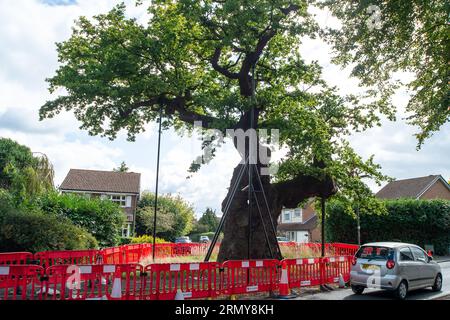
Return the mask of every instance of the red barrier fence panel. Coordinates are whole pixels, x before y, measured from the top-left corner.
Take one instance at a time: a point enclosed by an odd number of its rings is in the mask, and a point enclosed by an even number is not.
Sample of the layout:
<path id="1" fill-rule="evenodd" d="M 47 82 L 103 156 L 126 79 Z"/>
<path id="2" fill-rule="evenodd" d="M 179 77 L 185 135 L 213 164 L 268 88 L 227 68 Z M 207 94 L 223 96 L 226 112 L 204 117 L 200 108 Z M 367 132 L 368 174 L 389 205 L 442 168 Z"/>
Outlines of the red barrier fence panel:
<path id="1" fill-rule="evenodd" d="M 124 260 L 123 263 L 139 263 L 142 257 L 142 244 L 132 244 L 128 245 L 120 246 L 122 254 Z"/>
<path id="2" fill-rule="evenodd" d="M 18 265 L 29 264 L 33 259 L 33 254 L 29 252 L 9 252 L 5 253 L 0 253 L 0 265 Z"/>
<path id="3" fill-rule="evenodd" d="M 321 258 L 301 258 L 299 259 L 285 259 L 280 262 L 280 266 L 282 263 L 286 263 L 288 270 L 288 279 L 290 288 L 295 288 L 311 286 L 315 286 L 323 284 L 321 274 L 322 270 L 321 265 Z"/>
<path id="4" fill-rule="evenodd" d="M 220 295 L 220 264 L 213 262 L 202 262 L 198 263 L 189 263 L 155 264 L 150 265 L 145 268 L 145 277 L 143 288 L 143 296 L 148 300 L 174 300 L 178 290 L 181 290 L 185 299 L 197 299 L 201 298 L 214 297 Z"/>
<path id="5" fill-rule="evenodd" d="M 0 268 L 0 300 L 40 300 L 42 296 L 41 283 L 41 279 L 44 273 L 44 269 L 40 266 L 34 265 L 2 265 Z"/>
<path id="6" fill-rule="evenodd" d="M 96 250 L 68 250 L 66 251 L 51 251 L 39 252 L 34 255 L 34 259 L 38 261 L 41 266 L 46 267 L 55 265 L 74 264 L 94 264 L 98 262 L 100 255 L 100 251 Z"/>
<path id="7" fill-rule="evenodd" d="M 277 287 L 277 268 L 280 261 L 273 259 L 268 259 L 264 260 L 235 260 L 223 262 L 222 293 L 227 295 L 274 291 Z"/>
<path id="8" fill-rule="evenodd" d="M 106 248 L 100 251 L 100 254 L 102 258 L 103 263 L 110 264 L 122 264 L 124 260 L 123 255 L 123 250 L 121 250 L 121 247 L 112 247 L 110 248 Z"/>
<path id="9" fill-rule="evenodd" d="M 334 250 L 334 254 L 335 256 L 348 255 L 355 255 L 360 246 L 355 244 L 337 243 L 332 243 L 331 245 Z"/>
<path id="10" fill-rule="evenodd" d="M 141 275 L 143 271 L 143 267 L 138 264 L 120 264 L 114 265 L 104 264 L 102 265 L 58 265 L 47 268 L 46 272 L 47 278 L 43 286 L 43 299 L 48 300 L 137 300 L 141 299 L 142 279 Z"/>
<path id="11" fill-rule="evenodd" d="M 344 281 L 347 282 L 350 280 L 350 276 L 351 262 L 352 256 L 337 256 L 335 257 L 326 257 L 322 259 L 324 266 L 325 273 L 324 275 L 325 279 L 325 283 L 338 283 L 340 275 L 342 275 Z"/>

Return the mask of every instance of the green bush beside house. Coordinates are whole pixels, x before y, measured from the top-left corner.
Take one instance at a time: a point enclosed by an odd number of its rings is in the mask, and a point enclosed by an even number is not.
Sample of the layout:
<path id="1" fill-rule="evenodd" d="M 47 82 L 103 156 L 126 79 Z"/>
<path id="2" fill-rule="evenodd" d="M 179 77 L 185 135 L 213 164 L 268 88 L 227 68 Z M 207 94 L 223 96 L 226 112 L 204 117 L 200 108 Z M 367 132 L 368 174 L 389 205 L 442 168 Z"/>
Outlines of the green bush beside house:
<path id="1" fill-rule="evenodd" d="M 90 233 L 83 229 L 74 225 L 69 219 L 46 214 L 38 210 L 31 210 L 27 212 L 4 203 L 0 205 L 0 252 L 10 252 L 25 251 L 34 252 L 52 250 L 71 250 L 97 248 L 99 243 L 96 240 Z"/>

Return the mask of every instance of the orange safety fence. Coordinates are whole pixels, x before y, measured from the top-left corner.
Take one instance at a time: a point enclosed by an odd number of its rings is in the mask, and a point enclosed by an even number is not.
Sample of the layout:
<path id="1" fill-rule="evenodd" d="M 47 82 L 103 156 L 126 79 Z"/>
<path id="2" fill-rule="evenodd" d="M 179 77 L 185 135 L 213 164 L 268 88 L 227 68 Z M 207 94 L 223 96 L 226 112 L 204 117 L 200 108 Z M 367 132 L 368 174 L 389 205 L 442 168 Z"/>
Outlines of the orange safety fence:
<path id="1" fill-rule="evenodd" d="M 220 264 L 215 262 L 203 262 L 199 263 L 176 263 L 154 264 L 150 265 L 145 268 L 145 275 L 143 281 L 143 295 L 146 300 L 173 300 L 179 289 L 184 299 L 193 299 L 213 297 L 219 296 L 221 292 L 220 281 Z"/>
<path id="2" fill-rule="evenodd" d="M 42 300 L 42 289 L 44 270 L 41 266 L 33 265 L 2 265 L 0 268 L 0 300 Z"/>
<path id="3" fill-rule="evenodd" d="M 322 271 L 321 258 L 302 258 L 298 259 L 285 259 L 280 262 L 285 263 L 288 269 L 288 281 L 290 288 L 297 288 L 311 286 L 315 286 L 323 284 L 323 275 Z"/>
<path id="4" fill-rule="evenodd" d="M 6 253 L 0 253 L 0 265 L 10 265 L 14 264 L 16 265 L 31 264 L 33 259 L 33 254 L 28 252 L 10 252 Z"/>
<path id="5" fill-rule="evenodd" d="M 96 250 L 74 250 L 52 251 L 39 252 L 34 254 L 27 252 L 20 252 L 0 253 L 0 265 L 23 264 L 38 264 L 45 267 L 64 264 L 100 264 L 104 263 L 113 264 L 139 263 L 144 259 L 151 256 L 153 251 L 152 244 L 145 243 L 143 244 L 132 244 Z M 191 255 L 196 256 L 206 255 L 209 245 L 208 243 L 190 243 L 184 244 L 162 243 L 156 245 L 155 257 L 160 259 Z M 358 245 L 339 243 L 326 243 L 326 250 L 327 256 L 354 255 L 359 247 Z M 291 243 L 280 243 L 280 248 L 288 248 L 292 250 L 296 253 L 300 254 L 303 250 L 308 249 L 307 253 L 319 254 L 321 250 L 321 244 L 317 243 Z M 216 249 L 221 245 L 216 244 Z"/>
<path id="6" fill-rule="evenodd" d="M 351 262 L 352 256 L 337 256 L 335 257 L 325 257 L 321 259 L 323 264 L 324 264 L 323 268 L 324 272 L 323 278 L 325 283 L 338 283 L 341 275 L 342 275 L 344 282 L 348 282 L 350 279 Z"/>
<path id="7" fill-rule="evenodd" d="M 40 266 L 47 267 L 55 265 L 72 264 L 95 264 L 99 259 L 99 250 L 65 250 L 63 251 L 51 251 L 39 252 L 34 255 L 34 259 Z"/>
<path id="8" fill-rule="evenodd" d="M 143 266 L 136 264 L 118 264 L 114 265 L 106 264 L 101 265 L 58 265 L 50 267 L 46 270 L 46 283 L 43 287 L 43 300 L 111 300 L 115 299 L 120 300 L 136 300 L 141 298 L 141 274 L 143 270 Z"/>
<path id="9" fill-rule="evenodd" d="M 343 281 L 348 282 L 352 256 L 335 256 L 337 257 L 290 259 L 280 261 L 271 259 L 226 261 L 222 264 L 217 262 L 152 264 L 145 267 L 137 263 L 115 264 L 54 265 L 47 268 L 35 265 L 0 265 L 0 299 L 13 300 L 160 300 L 174 299 L 178 292 L 185 299 L 215 298 L 222 295 L 246 294 L 279 291 L 281 266 L 286 265 L 288 269 L 288 283 L 290 288 L 298 288 L 338 282 L 342 274 Z"/>
<path id="10" fill-rule="evenodd" d="M 237 260 L 227 261 L 223 263 L 222 293 L 227 295 L 240 294 L 259 292 L 270 292 L 276 290 L 277 278 L 277 267 L 280 261 L 273 259 L 266 259 L 262 260 Z"/>

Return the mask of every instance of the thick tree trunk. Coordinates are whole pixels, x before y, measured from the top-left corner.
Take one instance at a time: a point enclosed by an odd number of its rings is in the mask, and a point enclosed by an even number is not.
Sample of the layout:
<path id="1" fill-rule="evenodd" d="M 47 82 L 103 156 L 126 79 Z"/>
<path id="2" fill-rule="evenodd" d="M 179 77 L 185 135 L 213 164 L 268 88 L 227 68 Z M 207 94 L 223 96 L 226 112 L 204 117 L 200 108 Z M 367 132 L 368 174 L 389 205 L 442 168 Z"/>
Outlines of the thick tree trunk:
<path id="1" fill-rule="evenodd" d="M 269 245 L 275 258 L 279 259 L 282 257 L 277 254 L 276 246 L 277 248 L 276 236 L 273 232 L 266 206 L 256 176 L 254 178 L 254 184 L 261 213 L 268 236 L 269 240 L 268 245 L 265 235 L 263 225 L 256 201 L 253 200 L 252 216 L 251 219 L 250 257 L 248 257 L 248 227 L 249 219 L 248 190 L 241 191 L 248 185 L 248 172 L 245 173 L 230 206 L 228 215 L 223 227 L 224 237 L 220 247 L 218 261 L 241 259 L 271 258 Z M 267 176 L 261 176 L 268 202 L 271 209 L 270 215 L 275 226 L 277 225 L 277 219 L 281 211 L 281 207 L 276 202 L 276 192 L 270 184 Z M 234 170 L 230 185 L 229 191 L 222 204 L 222 210 L 224 210 L 225 206 L 231 195 L 230 191 L 232 187 L 236 182 L 240 170 L 243 164 L 239 164 Z"/>
<path id="2" fill-rule="evenodd" d="M 272 258 L 281 259 L 282 257 L 278 250 L 276 235 L 277 221 L 283 207 L 294 208 L 302 201 L 314 196 L 328 197 L 336 191 L 333 181 L 330 177 L 319 178 L 301 175 L 289 181 L 274 184 L 270 184 L 270 177 L 266 175 L 260 175 L 270 212 L 268 211 L 258 178 L 253 172 L 253 183 L 256 193 L 256 200 L 253 196 L 251 219 L 249 219 L 248 187 L 249 181 L 248 171 L 245 170 L 244 174 L 233 198 L 223 227 L 224 237 L 219 250 L 218 261 L 248 259 L 263 259 Z M 235 167 L 226 198 L 222 201 L 222 212 L 224 212 L 228 201 L 232 196 L 231 192 L 238 178 L 239 173 L 244 163 Z M 249 127 L 249 113 L 246 113 L 235 127 L 246 131 Z M 258 157 L 256 166 L 259 173 L 262 166 Z M 240 154 L 244 159 L 248 154 L 248 148 L 245 148 L 245 154 Z M 255 122 L 258 117 L 258 111 L 255 111 Z M 248 238 L 250 233 L 250 251 Z M 257 148 L 265 148 L 258 144 Z M 251 220 L 250 228 L 248 227 Z"/>

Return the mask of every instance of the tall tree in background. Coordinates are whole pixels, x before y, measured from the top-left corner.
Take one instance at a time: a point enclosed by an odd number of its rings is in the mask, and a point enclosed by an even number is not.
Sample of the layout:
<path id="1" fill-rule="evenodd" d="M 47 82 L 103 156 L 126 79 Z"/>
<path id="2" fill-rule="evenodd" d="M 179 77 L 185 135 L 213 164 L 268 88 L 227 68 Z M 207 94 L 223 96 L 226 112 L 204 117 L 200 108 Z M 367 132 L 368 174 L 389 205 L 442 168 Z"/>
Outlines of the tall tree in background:
<path id="1" fill-rule="evenodd" d="M 129 169 L 124 161 L 122 161 L 119 167 L 113 169 L 113 171 L 118 172 L 128 172 Z"/>
<path id="2" fill-rule="evenodd" d="M 418 126 L 421 130 L 417 134 L 419 146 L 435 131 L 450 120 L 449 87 L 448 83 L 449 77 L 450 45 L 449 19 L 450 7 L 447 1 L 437 0 L 410 0 L 406 1 L 392 0 L 355 1 L 351 0 L 336 1 L 327 0 L 318 2 L 321 6 L 330 10 L 342 23 L 339 29 L 325 29 L 326 37 L 335 49 L 335 62 L 345 66 L 352 65 L 352 75 L 358 77 L 364 86 L 372 87 L 379 97 L 383 97 L 388 101 L 400 83 L 396 81 L 395 73 L 403 71 L 410 72 L 414 75 L 413 79 L 405 82 L 411 94 L 406 110 L 408 113 L 407 118 L 411 124 Z"/>
<path id="3" fill-rule="evenodd" d="M 37 195 L 45 191 L 54 190 L 54 170 L 51 163 L 45 154 L 39 153 L 33 154 L 29 148 L 18 143 L 10 139 L 0 138 L 0 188 L 9 190 L 17 200 L 21 202 L 29 197 Z"/>
<path id="4" fill-rule="evenodd" d="M 215 210 L 214 210 L 210 208 L 206 208 L 205 212 L 203 213 L 198 222 L 199 223 L 208 227 L 208 232 L 215 232 L 219 224 L 219 220 L 220 220 L 216 215 Z"/>
<path id="5" fill-rule="evenodd" d="M 156 235 L 168 241 L 174 241 L 176 237 L 187 235 L 191 232 L 193 226 L 194 216 L 194 211 L 191 205 L 180 197 L 167 194 L 158 196 L 157 226 Z M 153 235 L 154 204 L 155 200 L 155 193 L 144 192 L 138 204 L 138 207 L 136 215 L 136 231 L 137 235 Z"/>
<path id="6" fill-rule="evenodd" d="M 90 19 L 82 17 L 77 21 L 70 39 L 57 45 L 60 64 L 55 76 L 49 80 L 51 93 L 62 87 L 68 93 L 46 103 L 40 110 L 41 119 L 53 117 L 62 110 L 72 110 L 84 129 L 95 135 L 101 135 L 114 139 L 121 128 L 127 130 L 130 141 L 143 130 L 147 122 L 156 120 L 161 109 L 164 117 L 164 127 L 193 130 L 194 121 L 201 121 L 203 128 L 221 130 L 250 128 L 250 119 L 254 118 L 255 127 L 259 129 L 280 129 L 280 145 L 288 151 L 287 156 L 281 160 L 276 174 L 262 176 L 262 182 L 268 196 L 271 217 L 275 224 L 283 206 L 292 207 L 312 196 L 329 197 L 345 184 L 339 180 L 340 172 L 351 163 L 363 163 L 362 171 L 373 167 L 371 162 L 364 162 L 349 146 L 345 139 L 351 132 L 364 130 L 380 122 L 380 113 L 392 117 L 392 111 L 383 99 L 364 104 L 363 97 L 339 95 L 321 79 L 321 68 L 316 62 L 306 63 L 298 50 L 303 37 L 316 37 L 320 29 L 308 12 L 309 1 L 303 0 L 213 1 L 181 0 L 177 1 L 154 1 L 148 5 L 149 21 L 143 24 L 134 19 L 127 18 L 125 5 L 119 5 L 109 12 Z M 231 206 L 224 228 L 224 238 L 221 245 L 218 260 L 247 258 L 249 231 L 251 235 L 250 258 L 271 257 L 264 235 L 263 225 L 255 209 L 249 227 L 247 191 L 238 191 Z M 275 235 L 269 232 L 269 243 L 272 248 L 277 244 Z M 260 171 L 268 166 L 258 156 L 257 167 Z M 234 169 L 231 185 L 235 183 L 241 164 Z M 270 154 L 271 149 L 259 143 L 257 149 Z M 208 145 L 214 152 L 222 143 L 215 141 Z M 376 168 L 367 173 L 369 177 L 381 176 Z M 242 190 L 248 183 L 247 174 L 237 190 Z M 256 85 L 256 99 L 252 98 L 254 81 Z M 271 229 L 269 219 L 264 222 L 267 230 Z M 222 204 L 222 208 L 230 196 L 231 188 Z M 248 155 L 248 145 L 241 157 Z M 200 166 L 191 166 L 192 171 L 198 170 Z M 264 203 L 259 194 L 259 204 Z"/>

